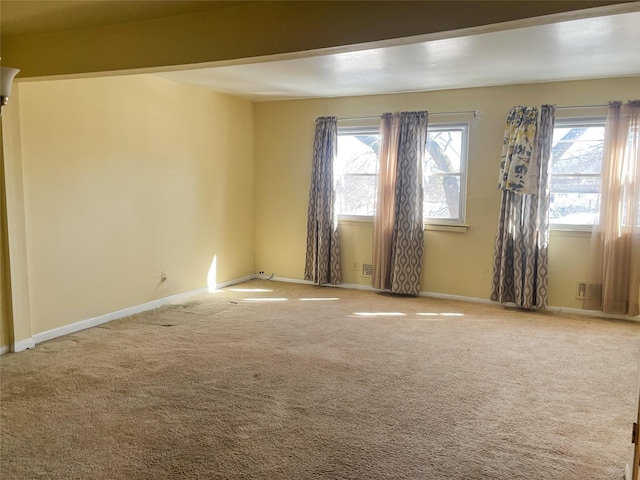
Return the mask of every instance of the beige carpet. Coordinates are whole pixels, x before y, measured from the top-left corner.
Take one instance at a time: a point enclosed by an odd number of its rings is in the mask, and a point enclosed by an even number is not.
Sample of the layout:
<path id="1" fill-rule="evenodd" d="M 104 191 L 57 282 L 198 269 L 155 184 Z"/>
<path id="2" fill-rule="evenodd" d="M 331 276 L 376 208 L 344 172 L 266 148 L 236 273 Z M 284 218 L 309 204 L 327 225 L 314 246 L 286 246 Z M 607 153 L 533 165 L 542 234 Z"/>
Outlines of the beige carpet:
<path id="1" fill-rule="evenodd" d="M 500 307 L 422 298 L 400 298 L 368 292 L 254 280 L 180 305 L 166 307 L 40 344 L 34 350 L 0 357 L 0 478 L 7 479 L 529 479 L 622 480 L 629 450 L 640 350 L 640 324 L 507 310 Z"/>

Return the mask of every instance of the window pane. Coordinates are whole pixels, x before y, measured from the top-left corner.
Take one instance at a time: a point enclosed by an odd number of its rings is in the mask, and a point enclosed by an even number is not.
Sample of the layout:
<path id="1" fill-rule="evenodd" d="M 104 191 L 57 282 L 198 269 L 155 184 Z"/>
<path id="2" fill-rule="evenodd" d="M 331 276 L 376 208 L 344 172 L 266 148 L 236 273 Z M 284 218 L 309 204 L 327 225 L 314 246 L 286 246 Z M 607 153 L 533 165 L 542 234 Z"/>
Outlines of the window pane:
<path id="1" fill-rule="evenodd" d="M 438 126 L 428 131 L 426 155 L 423 167 L 423 189 L 424 197 L 423 212 L 425 220 L 436 219 L 462 220 L 461 204 L 462 197 L 460 176 L 466 161 L 465 146 L 467 127 L 456 125 L 448 128 L 444 126 Z"/>
<path id="2" fill-rule="evenodd" d="M 336 209 L 339 214 L 358 215 L 374 215 L 375 211 L 376 175 L 353 175 L 345 174 L 336 181 Z"/>
<path id="3" fill-rule="evenodd" d="M 464 173 L 466 166 L 466 146 L 468 126 L 464 124 L 440 125 L 429 127 L 425 160 L 423 165 L 424 213 L 425 219 L 461 220 L 464 211 L 462 186 L 464 182 Z M 367 127 L 360 130 L 345 130 L 338 135 L 338 153 L 334 166 L 334 177 L 336 193 L 336 210 L 338 214 L 371 216 L 375 214 L 377 176 L 379 161 L 377 155 L 380 137 L 377 131 Z"/>
<path id="4" fill-rule="evenodd" d="M 435 176 L 424 177 L 423 189 L 424 195 L 423 212 L 424 218 L 453 219 L 459 219 L 460 185 L 460 181 L 458 175 L 433 175 Z"/>
<path id="5" fill-rule="evenodd" d="M 559 176 L 553 177 L 552 175 L 551 184 L 551 193 L 593 193 L 597 194 L 599 190 L 600 180 L 600 176 Z"/>
<path id="6" fill-rule="evenodd" d="M 437 131 L 432 133 L 428 133 L 427 140 L 427 153 L 426 158 L 425 173 L 429 174 L 436 173 L 460 173 L 462 146 L 462 131 L 458 130 L 451 131 Z"/>
<path id="7" fill-rule="evenodd" d="M 553 193 L 552 198 L 550 212 L 550 217 L 551 223 L 559 224 L 580 225 L 593 225 L 597 219 L 598 215 L 597 207 L 598 197 L 598 193 Z"/>
<path id="8" fill-rule="evenodd" d="M 551 164 L 551 188 L 550 219 L 552 224 L 585 225 L 593 225 L 598 215 L 598 198 L 604 139 L 604 126 L 605 120 L 596 119 L 587 121 L 563 122 L 557 123 L 554 129 Z"/>
<path id="9" fill-rule="evenodd" d="M 573 133 L 569 138 L 573 135 L 578 135 L 581 139 L 586 140 L 604 141 L 604 122 L 595 121 L 593 124 L 584 124 L 576 123 L 572 125 L 570 124 L 560 124 L 554 128 L 553 142 L 554 144 L 562 140 L 567 138 L 568 134 Z M 581 133 L 575 131 L 579 129 Z"/>
<path id="10" fill-rule="evenodd" d="M 376 174 L 378 165 L 377 152 L 378 135 L 338 135 L 338 154 L 334 168 L 336 173 L 363 173 Z"/>
<path id="11" fill-rule="evenodd" d="M 599 174 L 601 169 L 604 135 L 604 126 L 595 127 L 579 126 L 572 128 L 554 128 L 554 137 L 552 149 L 552 172 L 556 174 L 562 173 L 573 174 L 577 173 L 590 174 Z"/>
<path id="12" fill-rule="evenodd" d="M 379 136 L 376 132 L 357 134 L 338 134 L 338 153 L 334 165 L 334 178 L 336 193 L 336 210 L 338 214 L 353 215 L 374 215 L 378 162 L 377 152 Z"/>

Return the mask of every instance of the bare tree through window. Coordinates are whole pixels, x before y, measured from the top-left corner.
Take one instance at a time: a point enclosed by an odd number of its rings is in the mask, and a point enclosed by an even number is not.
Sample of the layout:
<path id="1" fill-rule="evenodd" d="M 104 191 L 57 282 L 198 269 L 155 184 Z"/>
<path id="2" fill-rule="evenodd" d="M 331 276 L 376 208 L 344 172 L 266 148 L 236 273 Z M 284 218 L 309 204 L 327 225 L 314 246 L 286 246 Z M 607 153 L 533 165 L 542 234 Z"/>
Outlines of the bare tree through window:
<path id="1" fill-rule="evenodd" d="M 424 212 L 425 220 L 461 220 L 463 208 L 463 175 L 466 162 L 466 146 L 467 124 L 430 127 L 423 166 Z M 377 174 L 379 166 L 378 151 L 380 140 L 377 127 L 356 132 L 340 133 L 338 139 L 338 157 L 335 163 L 334 176 L 336 195 L 336 209 L 339 214 L 346 215 L 372 216 L 375 212 Z"/>

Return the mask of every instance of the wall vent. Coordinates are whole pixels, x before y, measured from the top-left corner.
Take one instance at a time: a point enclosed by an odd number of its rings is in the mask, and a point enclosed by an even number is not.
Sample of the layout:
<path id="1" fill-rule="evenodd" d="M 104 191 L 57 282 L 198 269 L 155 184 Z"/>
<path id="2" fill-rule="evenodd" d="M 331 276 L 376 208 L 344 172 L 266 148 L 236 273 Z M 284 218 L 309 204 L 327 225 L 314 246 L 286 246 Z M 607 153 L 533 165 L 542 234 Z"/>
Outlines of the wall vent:
<path id="1" fill-rule="evenodd" d="M 577 294 L 576 298 L 581 299 L 597 299 L 601 298 L 602 294 L 602 285 L 581 283 L 578 283 Z"/>
<path id="2" fill-rule="evenodd" d="M 362 276 L 365 277 L 372 277 L 373 275 L 373 265 L 371 264 L 363 263 L 362 266 Z"/>

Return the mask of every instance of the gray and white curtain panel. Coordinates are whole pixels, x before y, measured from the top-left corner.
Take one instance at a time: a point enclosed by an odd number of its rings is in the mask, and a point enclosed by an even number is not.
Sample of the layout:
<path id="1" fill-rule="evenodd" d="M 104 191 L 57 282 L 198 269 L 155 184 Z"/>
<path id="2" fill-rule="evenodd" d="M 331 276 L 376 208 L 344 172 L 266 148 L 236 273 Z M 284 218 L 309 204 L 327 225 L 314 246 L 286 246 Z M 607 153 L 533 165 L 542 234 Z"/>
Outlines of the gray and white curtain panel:
<path id="1" fill-rule="evenodd" d="M 315 134 L 313 150 L 312 173 L 308 211 L 306 259 L 304 278 L 318 284 L 337 284 L 341 283 L 340 251 L 337 224 L 337 218 L 334 210 L 335 196 L 333 173 L 333 163 L 337 153 L 337 117 L 321 117 L 316 120 Z"/>
<path id="2" fill-rule="evenodd" d="M 524 308 L 545 310 L 548 305 L 548 251 L 550 184 L 550 159 L 556 108 L 549 104 L 541 107 L 514 107 L 508 115 L 503 142 L 499 179 L 499 187 L 502 192 L 498 230 L 496 235 L 491 299 L 503 303 L 513 303 Z"/>
<path id="3" fill-rule="evenodd" d="M 426 150 L 428 112 L 403 112 L 401 113 L 386 113 L 381 118 L 381 126 L 380 169 L 378 179 L 378 193 L 374 226 L 373 260 L 374 264 L 374 276 L 372 282 L 373 288 L 386 289 L 397 294 L 417 295 L 420 290 L 424 242 L 422 171 L 423 158 Z"/>

